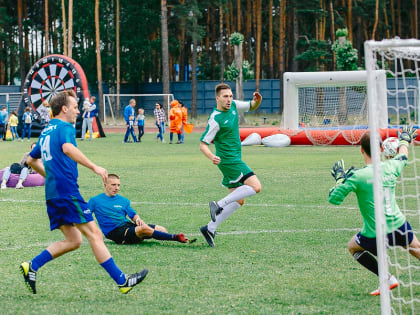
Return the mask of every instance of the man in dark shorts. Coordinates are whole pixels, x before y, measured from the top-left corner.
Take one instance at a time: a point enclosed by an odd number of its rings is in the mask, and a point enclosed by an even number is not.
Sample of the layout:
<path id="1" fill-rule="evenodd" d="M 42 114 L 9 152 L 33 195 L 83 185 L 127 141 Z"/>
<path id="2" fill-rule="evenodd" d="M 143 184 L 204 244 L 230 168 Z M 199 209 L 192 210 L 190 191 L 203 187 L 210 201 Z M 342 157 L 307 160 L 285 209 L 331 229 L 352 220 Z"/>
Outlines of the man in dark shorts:
<path id="1" fill-rule="evenodd" d="M 104 185 L 105 192 L 91 198 L 88 203 L 90 208 L 94 214 L 102 231 L 106 238 L 110 239 L 119 244 L 132 244 L 139 243 L 146 239 L 152 238 L 157 240 L 176 241 L 183 243 L 190 242 L 182 233 L 178 234 L 169 234 L 166 228 L 158 225 L 146 224 L 136 213 L 132 208 L 128 199 L 118 194 L 120 187 L 120 177 L 114 174 L 109 174 L 107 180 Z"/>
<path id="2" fill-rule="evenodd" d="M 148 272 L 147 268 L 133 275 L 126 275 L 118 268 L 104 243 L 101 232 L 93 219 L 91 211 L 81 195 L 77 184 L 78 174 L 77 163 L 85 166 L 101 177 L 105 183 L 107 176 L 107 170 L 93 163 L 77 148 L 74 124 L 79 113 L 76 95 L 72 89 L 58 93 L 50 100 L 54 118 L 43 130 L 36 145 L 30 153 L 27 162 L 33 169 L 46 178 L 45 185 L 45 192 L 47 208 L 51 230 L 59 228 L 66 239 L 51 244 L 43 251 L 29 262 L 22 262 L 20 268 L 29 291 L 34 294 L 36 293 L 36 274 L 38 269 L 50 261 L 64 254 L 80 247 L 82 243 L 82 234 L 87 238 L 97 261 L 108 273 L 114 280 L 123 294 L 128 292 L 145 278 Z"/>
<path id="3" fill-rule="evenodd" d="M 342 160 L 335 163 L 333 167 L 332 174 L 336 181 L 335 187 L 330 190 L 329 198 L 329 202 L 336 205 L 341 204 L 347 195 L 352 191 L 356 194 L 360 210 L 364 223 L 362 230 L 351 238 L 348 244 L 348 250 L 358 263 L 378 276 L 378 264 L 375 257 L 377 254 L 374 199 L 373 188 L 373 170 L 371 156 L 370 137 L 370 133 L 366 132 L 361 139 L 361 152 L 365 162 L 366 166 L 360 169 L 344 171 L 344 163 Z M 396 202 L 395 193 L 396 182 L 407 162 L 408 156 L 408 149 L 409 143 L 417 136 L 416 131 L 410 128 L 404 127 L 400 135 L 399 152 L 394 158 L 381 163 L 384 195 L 384 206 L 386 214 L 386 228 L 388 243 L 389 246 L 401 246 L 405 248 L 409 247 L 409 252 L 418 259 L 420 259 L 420 244 L 405 216 L 400 210 Z M 398 281 L 393 275 L 389 275 L 388 282 L 391 290 L 398 286 Z M 380 290 L 376 289 L 369 294 L 373 295 L 380 295 Z"/>

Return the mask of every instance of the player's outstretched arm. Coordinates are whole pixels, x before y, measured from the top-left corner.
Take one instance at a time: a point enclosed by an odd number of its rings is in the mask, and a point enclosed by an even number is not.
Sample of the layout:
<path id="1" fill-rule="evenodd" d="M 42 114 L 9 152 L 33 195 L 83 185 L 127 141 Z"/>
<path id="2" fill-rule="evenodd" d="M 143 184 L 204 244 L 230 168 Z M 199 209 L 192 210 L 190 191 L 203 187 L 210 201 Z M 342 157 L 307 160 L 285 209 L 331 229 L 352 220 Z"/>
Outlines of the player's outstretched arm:
<path id="1" fill-rule="evenodd" d="M 401 131 L 402 132 L 398 131 L 399 143 L 399 153 L 404 155 L 408 157 L 408 147 L 412 140 L 416 139 L 417 135 L 417 130 L 415 129 L 411 126 L 404 126 Z"/>
<path id="2" fill-rule="evenodd" d="M 262 95 L 258 92 L 254 92 L 253 95 L 253 100 L 251 101 L 251 105 L 250 110 L 252 111 L 258 109 L 262 101 Z"/>
<path id="3" fill-rule="evenodd" d="M 210 160 L 211 160 L 214 165 L 218 165 L 219 164 L 221 160 L 220 157 L 217 156 L 211 152 L 207 143 L 201 141 L 200 144 L 200 151 Z"/>
<path id="4" fill-rule="evenodd" d="M 35 159 L 30 156 L 28 156 L 27 160 L 27 164 L 31 166 L 36 172 L 44 177 L 46 177 L 45 170 L 41 159 Z"/>
<path id="5" fill-rule="evenodd" d="M 107 177 L 108 175 L 106 169 L 103 168 L 98 166 L 92 162 L 76 147 L 73 144 L 69 143 L 65 143 L 62 147 L 64 153 L 76 162 L 90 169 L 95 173 L 101 177 L 104 183 L 106 183 Z"/>

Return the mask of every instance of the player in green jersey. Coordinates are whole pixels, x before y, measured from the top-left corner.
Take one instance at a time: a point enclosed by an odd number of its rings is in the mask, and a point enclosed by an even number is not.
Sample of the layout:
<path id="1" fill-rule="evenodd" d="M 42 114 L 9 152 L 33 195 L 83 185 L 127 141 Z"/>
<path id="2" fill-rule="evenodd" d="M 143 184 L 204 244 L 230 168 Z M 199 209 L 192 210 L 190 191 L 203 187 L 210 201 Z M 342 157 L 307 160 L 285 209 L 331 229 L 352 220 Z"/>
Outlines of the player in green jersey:
<path id="1" fill-rule="evenodd" d="M 378 264 L 375 256 L 377 255 L 374 200 L 373 187 L 373 170 L 371 157 L 370 138 L 370 133 L 366 132 L 361 139 L 361 153 L 364 159 L 366 166 L 360 169 L 351 168 L 345 172 L 343 159 L 335 163 L 331 172 L 336 181 L 335 187 L 330 190 L 329 198 L 329 202 L 338 206 L 351 191 L 355 192 L 362 217 L 364 222 L 362 230 L 352 237 L 348 244 L 348 250 L 358 263 L 378 276 Z M 405 166 L 406 166 L 408 157 L 408 145 L 417 135 L 415 129 L 404 127 L 402 132 L 399 136 L 399 153 L 394 158 L 381 163 L 384 195 L 384 205 L 386 216 L 386 227 L 388 246 L 401 246 L 405 248 L 409 247 L 409 252 L 418 259 L 420 259 L 420 244 L 405 216 L 400 210 L 395 198 L 395 191 L 396 181 Z M 398 282 L 394 276 L 389 275 L 389 286 L 391 290 L 398 286 Z M 369 293 L 372 295 L 380 295 L 379 288 Z"/>
<path id="2" fill-rule="evenodd" d="M 215 247 L 214 239 L 216 228 L 238 208 L 244 204 L 245 198 L 260 192 L 261 185 L 257 177 L 247 165 L 242 160 L 241 143 L 239 135 L 238 111 L 244 112 L 251 110 L 255 110 L 261 105 L 262 97 L 258 92 L 254 92 L 252 100 L 247 102 L 234 100 L 231 88 L 226 84 L 222 83 L 217 85 L 215 89 L 217 106 L 209 116 L 207 127 L 200 139 L 200 150 L 213 164 L 218 166 L 223 175 L 223 179 L 222 184 L 229 189 L 230 193 L 224 198 L 218 201 L 212 201 L 209 203 L 211 220 L 208 224 L 200 228 L 201 232 L 210 246 Z M 216 150 L 215 155 L 209 148 L 210 142 L 214 142 Z"/>

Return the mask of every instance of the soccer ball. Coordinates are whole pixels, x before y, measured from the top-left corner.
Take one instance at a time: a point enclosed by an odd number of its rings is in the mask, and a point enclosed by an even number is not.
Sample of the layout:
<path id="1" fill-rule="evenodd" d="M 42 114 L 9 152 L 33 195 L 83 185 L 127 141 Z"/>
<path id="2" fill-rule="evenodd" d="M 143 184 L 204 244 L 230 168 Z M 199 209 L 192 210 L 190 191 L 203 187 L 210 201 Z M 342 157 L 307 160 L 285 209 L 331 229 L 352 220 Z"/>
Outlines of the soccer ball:
<path id="1" fill-rule="evenodd" d="M 384 157 L 389 159 L 394 157 L 398 154 L 399 144 L 399 139 L 395 137 L 390 137 L 386 139 L 385 139 L 382 145 Z"/>

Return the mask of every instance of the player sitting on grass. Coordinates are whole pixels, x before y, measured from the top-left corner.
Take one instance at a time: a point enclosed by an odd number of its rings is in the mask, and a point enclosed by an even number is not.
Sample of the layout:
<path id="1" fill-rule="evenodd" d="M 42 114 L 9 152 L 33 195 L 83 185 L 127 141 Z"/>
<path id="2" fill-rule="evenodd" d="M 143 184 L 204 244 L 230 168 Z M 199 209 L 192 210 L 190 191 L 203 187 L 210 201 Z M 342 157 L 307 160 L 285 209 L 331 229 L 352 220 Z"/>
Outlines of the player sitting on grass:
<path id="1" fill-rule="evenodd" d="M 341 204 L 345 198 L 351 191 L 355 192 L 360 210 L 364 223 L 362 230 L 351 238 L 348 244 L 348 249 L 351 255 L 364 267 L 378 276 L 378 264 L 375 257 L 377 254 L 375 220 L 374 196 L 373 191 L 373 170 L 371 156 L 370 137 L 370 133 L 366 132 L 361 139 L 361 153 L 364 159 L 366 166 L 360 169 L 351 168 L 345 172 L 343 160 L 336 162 L 333 167 L 331 172 L 336 181 L 335 187 L 330 190 L 329 197 L 329 202 L 336 205 Z M 386 227 L 388 246 L 401 246 L 405 248 L 409 247 L 409 252 L 420 260 L 420 244 L 405 216 L 401 212 L 396 202 L 395 195 L 395 191 L 396 181 L 403 169 L 407 165 L 409 143 L 417 136 L 416 131 L 408 127 L 404 127 L 402 132 L 399 136 L 399 154 L 393 158 L 381 163 L 384 194 L 388 197 L 384 199 L 384 205 L 386 213 Z M 389 275 L 389 288 L 392 290 L 398 286 L 398 281 L 393 275 Z M 380 295 L 379 288 L 369 293 L 372 295 Z"/>
<path id="2" fill-rule="evenodd" d="M 120 180 L 118 176 L 114 174 L 109 174 L 107 180 L 104 184 L 105 192 L 91 198 L 88 203 L 90 208 L 95 215 L 99 225 L 105 237 L 119 244 L 130 244 L 139 243 L 146 239 L 153 238 L 157 240 L 176 241 L 186 244 L 189 240 L 182 233 L 178 234 L 168 234 L 166 228 L 158 225 L 146 224 L 136 213 L 132 208 L 128 199 L 118 194 L 120 187 Z"/>

